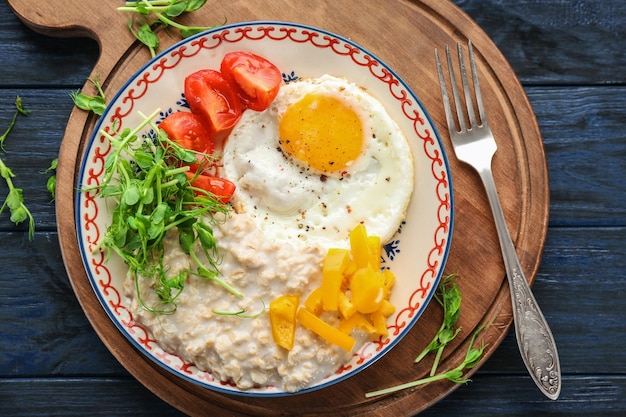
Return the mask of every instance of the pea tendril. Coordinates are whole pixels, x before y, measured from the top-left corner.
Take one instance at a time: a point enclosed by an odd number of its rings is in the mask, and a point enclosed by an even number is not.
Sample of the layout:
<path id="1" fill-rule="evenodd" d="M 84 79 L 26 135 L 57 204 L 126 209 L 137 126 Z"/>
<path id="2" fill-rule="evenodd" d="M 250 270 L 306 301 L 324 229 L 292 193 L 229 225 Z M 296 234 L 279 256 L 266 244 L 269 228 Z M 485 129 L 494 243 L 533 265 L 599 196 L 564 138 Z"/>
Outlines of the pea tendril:
<path id="1" fill-rule="evenodd" d="M 454 327 L 460 315 L 460 309 L 462 298 L 459 286 L 456 280 L 458 274 L 452 274 L 443 278 L 438 287 L 435 297 L 443 309 L 444 314 L 443 321 L 439 329 L 429 344 L 417 357 L 414 362 L 418 362 L 425 358 L 429 353 L 435 352 L 435 358 L 429 376 L 427 377 L 392 387 L 366 393 L 367 398 L 388 394 L 402 390 L 437 381 L 446 379 L 455 383 L 461 384 L 470 382 L 471 380 L 463 376 L 465 371 L 476 366 L 482 357 L 485 347 L 483 341 L 478 347 L 474 347 L 475 341 L 478 336 L 490 323 L 479 326 L 472 335 L 464 360 L 456 367 L 445 372 L 437 373 L 438 366 L 445 346 L 454 339 L 461 329 Z"/>
<path id="2" fill-rule="evenodd" d="M 27 116 L 31 111 L 26 110 L 23 104 L 23 102 L 20 96 L 17 96 L 15 102 L 16 111 L 15 112 L 8 127 L 5 131 L 0 137 L 0 151 L 6 152 L 4 145 L 4 143 L 9 134 L 13 129 L 17 120 L 18 116 L 21 114 Z"/>
<path id="3" fill-rule="evenodd" d="M 0 209 L 0 214 L 2 214 L 7 206 L 10 212 L 10 220 L 17 225 L 28 220 L 28 235 L 30 241 L 34 238 L 35 226 L 34 217 L 26 206 L 23 195 L 23 189 L 16 187 L 13 183 L 13 179 L 16 175 L 11 170 L 0 157 L 0 175 L 4 180 L 8 188 L 8 193 Z M 30 112 L 24 108 L 21 97 L 17 96 L 15 102 L 16 111 L 8 127 L 0 137 L 0 151 L 5 154 L 4 142 L 15 125 L 17 118 L 20 114 L 27 116 Z"/>
<path id="4" fill-rule="evenodd" d="M 245 318 L 252 319 L 257 318 L 264 314 L 267 310 L 265 303 L 261 300 L 263 305 L 262 309 L 259 313 L 255 314 L 246 314 L 248 309 L 241 309 L 237 311 L 231 312 L 213 310 L 213 314 L 224 316 L 236 316 L 240 318 Z"/>
<path id="5" fill-rule="evenodd" d="M 135 38 L 148 47 L 152 57 L 154 57 L 159 48 L 159 39 L 154 30 L 160 26 L 167 28 L 172 27 L 178 29 L 181 37 L 185 38 L 220 25 L 208 26 L 186 26 L 174 20 L 183 14 L 196 11 L 206 4 L 206 0 L 140 0 L 136 1 L 127 1 L 124 6 L 118 7 L 117 11 L 132 13 L 128 23 L 129 29 Z"/>
<path id="6" fill-rule="evenodd" d="M 52 160 L 49 167 L 41 173 L 44 174 L 50 174 L 50 175 L 47 181 L 46 187 L 48 191 L 52 198 L 51 202 L 54 201 L 56 194 L 56 171 L 58 167 L 58 157 Z"/>
<path id="7" fill-rule="evenodd" d="M 436 356 L 431 369 L 430 376 L 435 375 L 441 356 L 446 345 L 455 338 L 461 328 L 453 329 L 460 315 L 460 308 L 462 300 L 462 296 L 457 281 L 456 283 L 457 274 L 452 274 L 443 278 L 438 288 L 435 298 L 443 308 L 443 321 L 438 331 L 429 344 L 415 359 L 415 363 L 419 362 L 428 354 L 432 352 L 436 352 Z"/>
<path id="8" fill-rule="evenodd" d="M 174 314 L 177 300 L 184 288 L 187 278 L 192 275 L 213 281 L 240 299 L 243 294 L 221 278 L 218 267 L 219 256 L 212 229 L 216 221 L 214 213 L 228 213 L 230 208 L 209 192 L 192 187 L 184 173 L 190 169 L 186 164 L 195 162 L 197 152 L 183 148 L 169 138 L 152 120 L 161 112 L 157 110 L 147 117 L 141 113 L 142 121 L 132 129 L 127 128 L 112 134 L 103 129 L 99 133 L 109 140 L 111 150 L 104 163 L 104 171 L 98 186 L 84 187 L 83 192 L 96 192 L 101 198 L 110 199 L 115 203 L 110 223 L 103 237 L 93 251 L 105 251 L 107 258 L 113 253 L 118 254 L 129 267 L 129 272 L 134 278 L 139 300 L 142 307 L 156 314 Z M 163 262 L 164 240 L 166 233 L 174 228 L 178 231 L 180 248 L 192 259 L 191 267 L 174 275 L 170 274 Z M 139 290 L 139 279 L 154 279 L 151 285 L 160 300 L 150 306 L 144 301 Z M 151 134 L 140 133 L 151 129 Z"/>
<path id="9" fill-rule="evenodd" d="M 79 91 L 74 91 L 70 93 L 70 95 L 75 105 L 82 110 L 91 111 L 98 116 L 102 115 L 106 108 L 106 101 L 105 94 L 98 79 L 87 78 L 89 82 L 91 82 L 98 92 L 93 97 Z"/>
<path id="10" fill-rule="evenodd" d="M 486 347 L 482 341 L 479 347 L 474 347 L 475 340 L 487 325 L 484 325 L 477 328 L 473 334 L 467 351 L 463 361 L 456 367 L 450 370 L 424 378 L 389 388 L 379 390 L 366 393 L 365 396 L 368 398 L 387 394 L 410 388 L 437 381 L 446 379 L 459 384 L 471 382 L 471 380 L 463 376 L 465 370 L 470 369 L 477 365 L 481 358 Z"/>

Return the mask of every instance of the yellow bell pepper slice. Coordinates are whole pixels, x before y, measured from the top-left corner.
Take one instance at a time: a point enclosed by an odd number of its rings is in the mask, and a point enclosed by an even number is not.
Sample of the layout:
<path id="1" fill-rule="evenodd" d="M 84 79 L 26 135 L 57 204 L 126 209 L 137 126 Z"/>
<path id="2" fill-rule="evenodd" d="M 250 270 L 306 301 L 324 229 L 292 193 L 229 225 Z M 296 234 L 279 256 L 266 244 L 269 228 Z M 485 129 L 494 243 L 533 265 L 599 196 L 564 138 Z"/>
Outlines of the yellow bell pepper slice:
<path id="1" fill-rule="evenodd" d="M 276 344 L 288 350 L 293 348 L 296 326 L 296 314 L 299 304 L 299 295 L 283 295 L 270 302 L 269 311 L 270 320 L 273 338 Z"/>
<path id="2" fill-rule="evenodd" d="M 389 300 L 390 296 L 391 296 L 391 292 L 396 280 L 395 276 L 392 271 L 391 271 L 387 269 L 383 271 L 383 273 L 384 293 L 385 299 Z"/>
<path id="3" fill-rule="evenodd" d="M 368 236 L 368 245 L 370 256 L 370 264 L 374 270 L 380 270 L 381 254 L 381 240 L 379 236 Z"/>
<path id="4" fill-rule="evenodd" d="M 367 236 L 366 227 L 360 224 L 350 232 L 350 249 L 330 248 L 323 262 L 321 285 L 312 291 L 306 299 L 303 306 L 298 306 L 299 296 L 282 296 L 270 303 L 270 317 L 274 339 L 277 344 L 287 349 L 292 349 L 297 322 L 329 342 L 351 352 L 356 340 L 349 335 L 356 329 L 360 329 L 371 335 L 387 336 L 386 319 L 394 313 L 395 307 L 390 301 L 391 291 L 395 283 L 395 275 L 389 270 L 380 271 L 381 240 L 379 236 Z M 320 317 L 324 311 L 338 312 L 340 319 L 336 327 L 328 323 Z"/>
<path id="5" fill-rule="evenodd" d="M 385 318 L 390 316 L 394 313 L 396 309 L 394 305 L 388 300 L 384 299 L 381 304 L 378 310 Z"/>
<path id="6" fill-rule="evenodd" d="M 376 333 L 376 329 L 365 316 L 358 312 L 357 312 L 350 317 L 342 320 L 341 320 L 337 328 L 344 333 L 349 334 L 358 327 L 363 330 L 368 334 L 372 334 Z"/>
<path id="7" fill-rule="evenodd" d="M 300 307 L 297 311 L 297 315 L 296 317 L 298 322 L 327 341 L 338 346 L 347 351 L 350 352 L 354 346 L 355 342 L 355 339 L 324 321 L 304 307 Z"/>
<path id="8" fill-rule="evenodd" d="M 350 255 L 347 249 L 334 248 L 330 248 L 324 260 L 322 271 L 322 306 L 325 311 L 338 311 L 338 299 L 344 277 L 343 273 L 350 259 Z"/>
<path id="9" fill-rule="evenodd" d="M 352 302 L 358 311 L 362 313 L 372 313 L 379 308 L 384 298 L 384 285 L 383 274 L 379 271 L 373 270 L 369 264 L 367 267 L 358 269 L 353 275 L 351 279 L 350 286 L 352 297 Z"/>
<path id="10" fill-rule="evenodd" d="M 312 291 L 310 295 L 307 298 L 304 303 L 305 307 L 318 316 L 323 312 L 322 297 L 323 290 L 322 287 L 318 287 Z"/>
<path id="11" fill-rule="evenodd" d="M 345 270 L 344 271 L 344 281 L 342 286 L 344 290 L 348 288 L 349 286 L 349 280 L 350 278 L 354 273 L 357 269 L 355 261 L 351 258 L 348 263 Z"/>
<path id="12" fill-rule="evenodd" d="M 377 334 L 383 337 L 388 337 L 388 331 L 386 323 L 386 318 L 379 309 L 371 314 L 370 318 L 376 330 L 376 334 Z"/>
<path id="13" fill-rule="evenodd" d="M 365 268 L 370 262 L 371 257 L 366 229 L 364 225 L 359 224 L 351 231 L 349 236 L 351 252 L 357 268 Z"/>
<path id="14" fill-rule="evenodd" d="M 338 309 L 340 313 L 343 318 L 349 318 L 356 312 L 356 308 L 349 297 L 347 296 L 345 292 L 341 291 L 340 290 L 338 300 Z"/>

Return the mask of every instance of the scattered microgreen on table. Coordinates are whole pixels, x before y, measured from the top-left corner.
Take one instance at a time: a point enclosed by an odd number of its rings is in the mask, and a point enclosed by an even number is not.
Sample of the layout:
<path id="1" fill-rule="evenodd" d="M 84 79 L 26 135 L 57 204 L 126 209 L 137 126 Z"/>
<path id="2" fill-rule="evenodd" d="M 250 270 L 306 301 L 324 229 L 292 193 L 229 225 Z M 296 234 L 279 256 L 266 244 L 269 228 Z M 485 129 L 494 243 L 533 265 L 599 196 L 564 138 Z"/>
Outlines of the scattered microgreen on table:
<path id="1" fill-rule="evenodd" d="M 414 362 L 420 362 L 430 353 L 435 352 L 435 358 L 428 377 L 392 387 L 366 393 L 367 398 L 383 395 L 429 383 L 445 379 L 459 384 L 471 381 L 463 375 L 465 371 L 477 365 L 483 354 L 485 347 L 483 343 L 478 347 L 474 347 L 475 339 L 489 324 L 480 326 L 475 330 L 470 341 L 469 346 L 463 361 L 456 367 L 445 372 L 437 374 L 439 363 L 444 349 L 448 343 L 454 339 L 461 329 L 455 327 L 460 315 L 462 298 L 460 287 L 456 281 L 458 274 L 452 274 L 444 277 L 439 284 L 435 297 L 443 309 L 443 318 L 441 326 L 429 344 L 416 358 Z"/>
<path id="2" fill-rule="evenodd" d="M 206 26 L 189 26 L 181 24 L 175 20 L 183 14 L 196 11 L 206 4 L 206 0 L 139 0 L 139 1 L 127 1 L 124 6 L 118 7 L 118 11 L 131 13 L 131 17 L 128 21 L 128 27 L 134 37 L 148 47 L 153 58 L 159 47 L 159 39 L 154 30 L 159 26 L 163 26 L 167 29 L 171 27 L 178 29 L 181 37 L 185 38 L 220 25 Z"/>
<path id="3" fill-rule="evenodd" d="M 88 78 L 88 81 L 92 83 L 98 92 L 95 96 L 90 96 L 79 91 L 73 91 L 70 95 L 75 105 L 82 110 L 91 111 L 100 117 L 106 108 L 106 103 L 105 94 L 98 79 L 94 79 Z"/>
<path id="4" fill-rule="evenodd" d="M 432 352 L 436 352 L 436 356 L 431 369 L 430 376 L 435 375 L 441 356 L 446 345 L 455 338 L 461 329 L 460 328 L 454 329 L 460 315 L 460 309 L 462 300 L 462 296 L 457 281 L 456 283 L 457 274 L 452 274 L 443 278 L 435 294 L 435 298 L 443 308 L 443 321 L 438 331 L 429 344 L 415 359 L 415 363 L 419 362 L 428 354 Z"/>
<path id="5" fill-rule="evenodd" d="M 188 275 L 193 275 L 214 281 L 236 296 L 241 298 L 243 294 L 219 277 L 217 248 L 210 223 L 215 221 L 214 213 L 228 213 L 229 207 L 210 193 L 192 186 L 184 173 L 190 169 L 187 164 L 194 163 L 198 152 L 185 149 L 170 139 L 152 120 L 159 114 L 158 110 L 148 116 L 140 114 L 143 120 L 137 127 L 113 134 L 103 130 L 99 132 L 110 141 L 111 150 L 105 161 L 104 172 L 98 185 L 94 187 L 84 187 L 83 192 L 97 192 L 99 197 L 113 200 L 116 206 L 112 211 L 111 223 L 96 250 L 105 250 L 108 257 L 111 252 L 117 253 L 129 267 L 129 273 L 133 274 L 138 289 L 138 279 L 154 279 L 154 288 L 161 301 L 149 306 L 143 302 L 139 290 L 137 294 L 143 307 L 157 314 L 173 314 L 176 309 L 176 301 L 182 292 Z M 174 228 L 178 229 L 180 248 L 191 257 L 194 265 L 174 276 L 169 276 L 163 264 L 164 239 L 167 232 Z M 202 262 L 196 252 L 195 248 L 200 248 L 209 262 Z M 154 138 L 146 134 L 140 135 L 149 126 L 155 133 Z"/>
<path id="6" fill-rule="evenodd" d="M 48 178 L 46 186 L 48 191 L 52 198 L 52 202 L 55 198 L 56 192 L 56 172 L 58 165 L 58 158 L 54 158 L 51 162 L 50 166 L 41 173 L 44 174 L 48 174 L 52 173 L 52 175 Z"/>
<path id="7" fill-rule="evenodd" d="M 471 338 L 468 349 L 464 358 L 463 362 L 456 367 L 450 370 L 424 378 L 407 383 L 388 388 L 366 393 L 365 396 L 368 398 L 387 394 L 410 388 L 437 381 L 446 379 L 455 383 L 463 384 L 472 381 L 462 375 L 465 371 L 472 368 L 477 365 L 481 358 L 486 347 L 482 341 L 479 347 L 474 347 L 475 340 L 484 329 L 486 325 L 477 328 Z"/>
<path id="8" fill-rule="evenodd" d="M 0 151 L 6 152 L 4 143 L 9 134 L 14 127 L 18 117 L 20 114 L 27 116 L 30 112 L 24 108 L 23 102 L 20 96 L 17 96 L 15 102 L 16 111 L 15 112 L 8 127 L 5 131 L 0 137 Z"/>
<path id="9" fill-rule="evenodd" d="M 8 189 L 8 193 L 3 204 L 0 208 L 0 214 L 2 214 L 7 206 L 10 212 L 10 220 L 17 225 L 27 220 L 29 225 L 29 231 L 28 235 L 30 240 L 34 239 L 35 225 L 33 216 L 25 204 L 23 194 L 23 189 L 16 187 L 13 182 L 14 173 L 4 162 L 0 157 L 0 176 L 4 179 Z M 20 114 L 24 115 L 28 115 L 29 111 L 25 109 L 21 97 L 17 96 L 15 102 L 16 111 L 11 121 L 9 126 L 0 137 L 0 152 L 6 153 L 4 142 L 15 125 L 17 119 Z"/>

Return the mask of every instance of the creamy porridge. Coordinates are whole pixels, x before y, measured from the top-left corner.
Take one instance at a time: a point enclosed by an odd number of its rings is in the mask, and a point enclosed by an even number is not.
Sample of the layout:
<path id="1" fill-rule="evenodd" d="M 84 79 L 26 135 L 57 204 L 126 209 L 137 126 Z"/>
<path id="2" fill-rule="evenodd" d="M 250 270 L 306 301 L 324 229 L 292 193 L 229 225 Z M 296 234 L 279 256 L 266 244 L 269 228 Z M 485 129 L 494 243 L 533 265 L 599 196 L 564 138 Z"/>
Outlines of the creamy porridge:
<path id="1" fill-rule="evenodd" d="M 164 350 L 178 355 L 203 370 L 210 371 L 216 379 L 234 383 L 241 389 L 270 385 L 280 387 L 289 392 L 298 391 L 325 377 L 350 358 L 350 353 L 325 341 L 301 326 L 297 327 L 293 349 L 288 351 L 276 345 L 273 339 L 268 314 L 261 314 L 251 319 L 215 313 L 235 312 L 245 309 L 250 316 L 254 316 L 268 306 L 270 301 L 283 294 L 299 294 L 304 297 L 320 284 L 324 251 L 316 247 L 294 248 L 284 243 L 276 244 L 266 238 L 246 214 L 231 213 L 214 227 L 214 235 L 218 245 L 221 261 L 219 268 L 224 279 L 244 294 L 243 298 L 236 297 L 214 282 L 194 276 L 190 276 L 177 302 L 177 311 L 171 315 L 156 315 L 141 308 L 135 289 L 134 279 L 129 276 L 125 283 L 125 293 L 131 300 L 131 307 L 134 319 L 148 329 Z M 172 231 L 166 236 L 164 264 L 169 266 L 171 275 L 190 267 L 191 259 L 179 248 L 177 232 Z M 139 278 L 139 288 L 143 301 L 149 306 L 159 300 L 151 285 L 151 279 Z M 365 337 L 356 344 L 364 342 Z"/>

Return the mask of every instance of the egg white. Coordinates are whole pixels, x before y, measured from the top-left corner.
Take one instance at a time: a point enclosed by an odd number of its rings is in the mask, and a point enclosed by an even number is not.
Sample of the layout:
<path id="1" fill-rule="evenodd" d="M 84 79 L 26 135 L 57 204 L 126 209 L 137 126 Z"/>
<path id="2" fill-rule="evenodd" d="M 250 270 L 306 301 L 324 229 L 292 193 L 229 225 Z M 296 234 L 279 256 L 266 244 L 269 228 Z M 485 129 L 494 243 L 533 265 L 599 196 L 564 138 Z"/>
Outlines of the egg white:
<path id="1" fill-rule="evenodd" d="M 288 241 L 296 246 L 315 245 L 322 247 L 348 247 L 348 233 L 359 223 L 365 224 L 369 234 L 380 236 L 383 243 L 391 240 L 405 216 L 412 192 L 414 181 L 413 158 L 405 136 L 380 102 L 356 85 L 340 78 L 325 75 L 319 78 L 298 80 L 282 86 L 272 105 L 263 112 L 246 111 L 225 144 L 223 158 L 224 175 L 238 186 L 233 200 L 236 211 L 248 213 L 267 236 L 279 241 Z M 355 111 L 363 123 L 364 141 L 363 153 L 340 175 L 326 175 L 310 169 L 281 150 L 279 143 L 279 119 L 287 108 L 309 93 L 325 94 L 339 99 Z"/>

